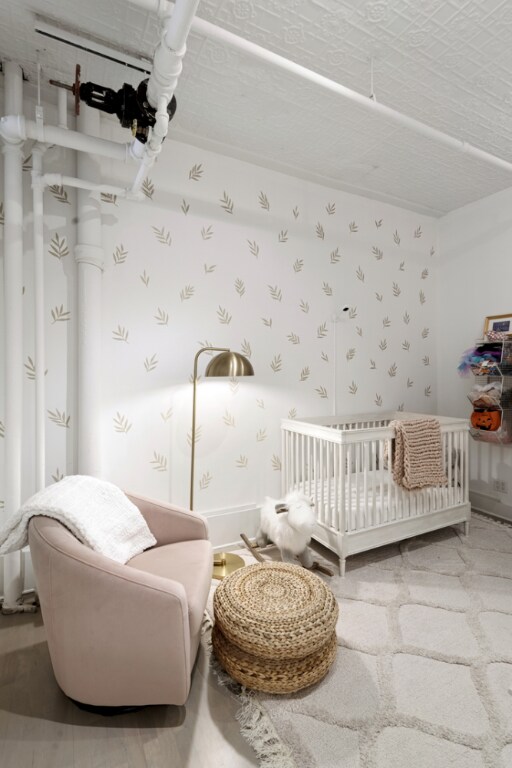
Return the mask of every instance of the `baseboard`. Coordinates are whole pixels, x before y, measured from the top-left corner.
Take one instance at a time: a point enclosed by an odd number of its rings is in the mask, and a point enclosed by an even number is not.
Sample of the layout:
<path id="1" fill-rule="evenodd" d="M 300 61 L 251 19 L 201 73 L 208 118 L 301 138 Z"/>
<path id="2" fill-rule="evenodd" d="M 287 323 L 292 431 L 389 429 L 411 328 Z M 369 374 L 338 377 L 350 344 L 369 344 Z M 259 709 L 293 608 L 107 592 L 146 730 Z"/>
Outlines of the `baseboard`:
<path id="1" fill-rule="evenodd" d="M 493 498 L 487 494 L 483 494 L 475 491 L 470 491 L 469 496 L 472 508 L 477 511 L 479 511 L 507 521 L 512 523 L 512 507 L 503 503 L 498 499 Z"/>
<path id="2" fill-rule="evenodd" d="M 252 504 L 224 509 L 205 511 L 201 512 L 208 521 L 209 537 L 215 551 L 234 548 L 241 546 L 240 534 L 244 533 L 249 537 L 254 537 L 257 531 L 260 515 L 260 509 Z"/>

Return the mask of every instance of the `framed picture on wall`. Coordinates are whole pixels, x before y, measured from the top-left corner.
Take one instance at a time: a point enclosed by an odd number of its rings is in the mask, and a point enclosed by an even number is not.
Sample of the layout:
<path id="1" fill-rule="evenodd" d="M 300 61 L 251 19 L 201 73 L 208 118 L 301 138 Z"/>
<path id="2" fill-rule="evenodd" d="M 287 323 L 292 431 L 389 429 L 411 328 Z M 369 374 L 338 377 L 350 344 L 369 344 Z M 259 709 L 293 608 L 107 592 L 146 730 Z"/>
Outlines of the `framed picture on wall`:
<path id="1" fill-rule="evenodd" d="M 484 327 L 484 337 L 491 332 L 499 334 L 504 334 L 512 337 L 512 312 L 507 314 L 486 317 Z"/>

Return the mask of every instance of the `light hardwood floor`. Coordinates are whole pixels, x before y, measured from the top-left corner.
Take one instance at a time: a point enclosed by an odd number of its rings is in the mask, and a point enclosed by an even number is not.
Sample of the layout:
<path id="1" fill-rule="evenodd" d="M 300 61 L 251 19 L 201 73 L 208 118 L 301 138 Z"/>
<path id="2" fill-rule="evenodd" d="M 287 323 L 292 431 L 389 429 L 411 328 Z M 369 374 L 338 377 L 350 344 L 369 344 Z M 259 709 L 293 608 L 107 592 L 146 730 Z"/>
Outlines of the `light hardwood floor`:
<path id="1" fill-rule="evenodd" d="M 249 768 L 259 765 L 255 754 L 242 738 L 235 717 L 238 705 L 233 696 L 218 685 L 209 669 L 208 661 L 201 647 L 194 672 L 191 693 L 186 706 L 150 707 L 135 713 L 105 718 L 81 711 L 60 691 L 53 677 L 41 613 L 0 617 L 0 768 L 205 768 L 214 765 L 220 768 Z"/>

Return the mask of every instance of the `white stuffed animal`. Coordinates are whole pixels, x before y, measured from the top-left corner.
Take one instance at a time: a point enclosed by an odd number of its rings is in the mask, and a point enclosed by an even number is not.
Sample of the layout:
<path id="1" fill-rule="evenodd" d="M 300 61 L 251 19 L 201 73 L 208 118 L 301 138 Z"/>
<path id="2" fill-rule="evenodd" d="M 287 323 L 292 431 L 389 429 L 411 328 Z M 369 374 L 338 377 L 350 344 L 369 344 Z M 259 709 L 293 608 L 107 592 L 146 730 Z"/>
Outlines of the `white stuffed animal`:
<path id="1" fill-rule="evenodd" d="M 316 524 L 316 516 L 313 503 L 309 497 L 297 491 L 293 491 L 287 494 L 284 500 L 279 500 L 267 497 L 261 509 L 260 525 L 256 537 L 257 544 L 261 547 L 265 546 L 270 540 L 279 548 L 283 562 L 295 563 L 298 556 L 300 563 L 309 569 L 313 563 L 311 554 L 307 547 Z"/>

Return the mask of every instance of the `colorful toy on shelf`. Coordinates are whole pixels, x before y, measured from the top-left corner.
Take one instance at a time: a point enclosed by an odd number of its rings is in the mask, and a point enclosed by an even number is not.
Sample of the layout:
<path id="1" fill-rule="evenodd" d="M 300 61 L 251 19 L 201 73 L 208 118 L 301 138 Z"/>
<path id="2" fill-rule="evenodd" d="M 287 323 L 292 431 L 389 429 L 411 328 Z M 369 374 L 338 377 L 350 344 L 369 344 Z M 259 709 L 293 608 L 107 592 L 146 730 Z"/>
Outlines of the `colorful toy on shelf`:
<path id="1" fill-rule="evenodd" d="M 471 425 L 476 429 L 492 432 L 498 430 L 501 425 L 501 412 L 498 410 L 475 410 L 471 415 Z"/>

